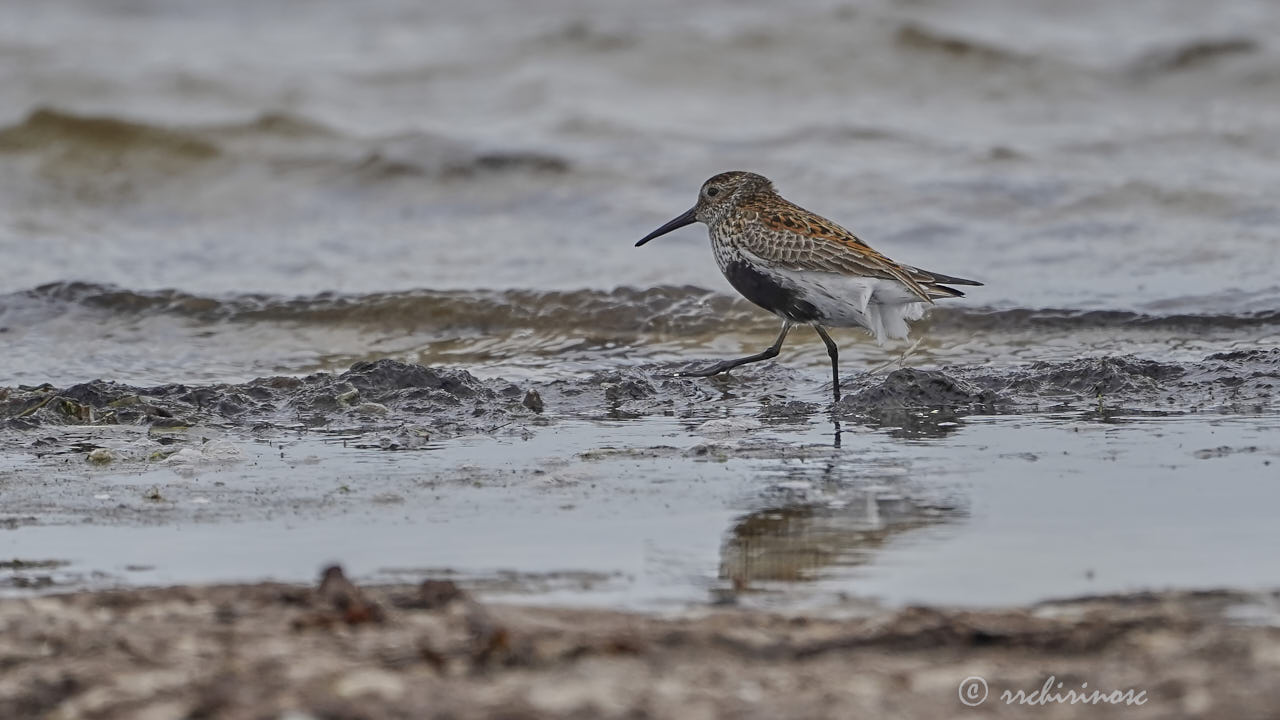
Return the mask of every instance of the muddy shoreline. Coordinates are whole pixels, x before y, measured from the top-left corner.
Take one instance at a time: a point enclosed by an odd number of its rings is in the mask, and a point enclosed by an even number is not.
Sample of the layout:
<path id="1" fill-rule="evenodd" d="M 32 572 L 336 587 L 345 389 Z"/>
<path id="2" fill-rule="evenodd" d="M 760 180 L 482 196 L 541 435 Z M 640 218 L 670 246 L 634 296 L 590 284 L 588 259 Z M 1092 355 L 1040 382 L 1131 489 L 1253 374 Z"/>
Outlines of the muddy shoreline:
<path id="1" fill-rule="evenodd" d="M 1202 527 L 1204 473 L 1229 473 L 1231 484 L 1218 486 L 1216 517 L 1255 526 L 1237 507 L 1266 508 L 1280 449 L 1273 442 L 1280 358 L 1276 350 L 1242 350 L 1174 363 L 1122 356 L 990 366 L 893 367 L 847 377 L 842 402 L 832 407 L 821 371 L 768 362 L 708 381 L 670 376 L 693 362 L 642 365 L 547 380 L 481 378 L 463 369 L 384 360 L 357 363 L 345 372 L 260 378 L 246 383 L 140 386 L 102 380 L 67 386 L 16 386 L 0 389 L 0 439 L 6 449 L 0 479 L 9 556 L 50 566 L 37 574 L 0 567 L 0 590 L 42 592 L 263 578 L 294 580 L 307 563 L 354 561 L 361 582 L 411 581 L 445 568 L 489 595 L 539 602 L 656 609 L 695 606 L 734 598 L 762 608 L 838 604 L 850 597 L 1014 605 L 1054 595 L 1151 587 L 1261 587 L 1256 561 L 1213 542 Z M 1130 542 L 1132 557 L 1107 551 L 1109 537 L 1131 534 L 1133 520 L 1115 512 L 1093 520 L 1110 503 L 1143 514 L 1151 500 L 1142 482 L 1159 479 L 1177 521 L 1161 542 L 1178 542 L 1200 565 L 1163 554 L 1155 567 L 1144 542 Z M 986 556 L 1025 567 L 1019 582 L 945 577 Z M 975 538 L 964 559 L 945 560 L 953 532 L 994 522 L 1010 528 Z M 1026 553 L 1001 545 L 1001 531 L 1019 534 Z M 1250 547 L 1266 547 L 1265 518 L 1259 517 Z M 918 541 L 937 547 L 937 560 L 911 554 Z M 1034 553 L 1042 542 L 1060 545 L 1045 564 Z"/>
<path id="2" fill-rule="evenodd" d="M 128 718 L 160 717 L 453 718 L 707 718 L 842 717 L 890 713 L 913 717 L 1020 717 L 1032 711 L 1047 717 L 1269 717 L 1280 705 L 1273 678 L 1280 667 L 1280 631 L 1274 622 L 1278 593 L 1162 593 L 1059 601 L 999 611 L 919 607 L 872 611 L 860 606 L 838 614 L 796 615 L 713 607 L 675 616 L 483 604 L 445 580 L 410 586 L 357 588 L 332 569 L 318 587 L 275 584 L 164 588 L 0 599 L 0 715 L 5 717 Z M 1033 708 L 1000 699 L 1003 691 L 1034 693 L 1052 676 L 1066 690 L 1128 691 L 1142 703 L 1097 706 L 1042 701 Z M 988 691 L 975 708 L 961 703 L 960 684 L 977 675 Z"/>
<path id="3" fill-rule="evenodd" d="M 482 379 L 461 368 L 425 366 L 393 360 L 357 363 L 345 372 L 263 378 L 240 384 L 135 386 L 103 379 L 64 387 L 45 385 L 0 388 L 0 440 L 15 463 L 0 473 L 6 503 L 0 519 L 9 528 L 33 525 L 235 521 L 309 512 L 319 518 L 353 482 L 318 488 L 307 478 L 308 468 L 327 456 L 326 446 L 369 453 L 394 473 L 370 501 L 397 504 L 422 481 L 403 472 L 419 465 L 447 488 L 498 480 L 461 450 L 451 466 L 438 451 L 466 438 L 493 438 L 520 444 L 544 437 L 553 455 L 515 461 L 510 470 L 534 486 L 569 467 L 592 477 L 624 461 L 648 462 L 657 474 L 687 474 L 682 468 L 733 461 L 835 463 L 874 478 L 881 471 L 838 453 L 842 439 L 882 433 L 896 440 L 946 440 L 977 418 L 1047 418 L 1056 424 L 1130 422 L 1138 418 L 1247 417 L 1274 413 L 1280 394 L 1280 350 L 1219 352 L 1193 362 L 1165 362 L 1121 356 L 991 367 L 890 368 L 846 376 L 843 399 L 832 407 L 819 373 L 768 362 L 705 381 L 671 376 L 697 362 L 650 364 L 547 381 Z M 611 423 L 620 430 L 657 420 L 683 427 L 681 442 L 645 435 L 608 442 L 582 423 Z M 952 489 L 903 484 L 899 475 L 889 475 L 894 491 L 919 512 L 931 507 L 955 507 Z M 202 474 L 258 467 L 240 483 L 197 484 Z M 1259 448 L 1197 448 L 1204 458 Z M 1265 468 L 1277 451 L 1264 446 L 1258 454 Z M 825 426 L 827 436 L 814 443 L 812 432 Z M 352 480 L 363 483 L 365 472 L 353 469 Z M 813 509 L 801 495 L 792 504 Z"/>
<path id="4" fill-rule="evenodd" d="M 48 385 L 0 388 L 0 422 L 9 431 L 31 431 L 44 426 L 145 425 L 157 430 L 207 424 L 245 429 L 349 429 L 365 432 L 417 422 L 424 425 L 423 437 L 490 431 L 500 426 L 545 424 L 555 418 L 669 414 L 736 393 L 762 398 L 761 417 L 805 419 L 819 414 L 852 421 L 896 413 L 944 410 L 954 413 L 1019 414 L 1052 408 L 1064 410 L 1086 408 L 1177 413 L 1209 412 L 1264 413 L 1275 409 L 1280 398 L 1280 351 L 1274 348 L 1215 353 L 1193 362 L 1164 362 L 1125 355 L 1000 367 L 946 366 L 930 370 L 907 368 L 844 376 L 844 398 L 834 407 L 793 397 L 795 389 L 817 390 L 811 378 L 771 363 L 703 381 L 674 377 L 681 370 L 698 367 L 700 362 L 645 365 L 565 380 L 517 384 L 500 379 L 482 380 L 463 369 L 422 366 L 389 359 L 357 363 L 344 373 L 317 373 L 302 377 L 264 377 L 245 384 L 136 386 L 100 379 L 61 388 Z"/>

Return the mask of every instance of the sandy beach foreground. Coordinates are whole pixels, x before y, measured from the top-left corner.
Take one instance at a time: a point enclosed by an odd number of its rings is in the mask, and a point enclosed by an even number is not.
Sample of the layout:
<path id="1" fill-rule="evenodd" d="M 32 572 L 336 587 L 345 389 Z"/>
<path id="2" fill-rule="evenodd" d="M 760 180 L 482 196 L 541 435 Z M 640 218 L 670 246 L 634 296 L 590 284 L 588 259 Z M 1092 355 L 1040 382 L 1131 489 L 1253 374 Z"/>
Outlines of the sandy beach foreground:
<path id="1" fill-rule="evenodd" d="M 915 607 L 870 613 L 858 608 L 851 617 L 783 615 L 720 606 L 674 616 L 482 604 L 446 581 L 358 589 L 333 569 L 318 588 L 278 584 L 183 587 L 16 598 L 0 600 L 0 717 L 115 718 L 673 718 L 1022 717 L 1231 718 L 1272 717 L 1280 706 L 1280 691 L 1272 680 L 1280 669 L 1280 628 L 1251 623 L 1271 614 L 1280 595 L 1224 592 L 1150 594 L 1082 599 L 994 611 Z M 1068 690 L 1090 700 L 1067 703 Z"/>

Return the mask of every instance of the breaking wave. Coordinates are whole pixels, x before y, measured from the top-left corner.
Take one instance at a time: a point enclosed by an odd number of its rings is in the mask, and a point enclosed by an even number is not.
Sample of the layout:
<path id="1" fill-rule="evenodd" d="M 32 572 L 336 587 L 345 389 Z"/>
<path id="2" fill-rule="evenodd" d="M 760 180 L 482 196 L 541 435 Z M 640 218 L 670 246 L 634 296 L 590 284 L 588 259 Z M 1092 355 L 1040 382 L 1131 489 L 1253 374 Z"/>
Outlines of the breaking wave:
<path id="1" fill-rule="evenodd" d="M 349 136 L 307 118 L 270 112 L 241 123 L 172 127 L 109 116 L 86 116 L 46 107 L 34 110 L 22 122 L 0 129 L 0 153 L 37 155 L 44 158 L 46 168 L 62 176 L 153 169 L 176 173 L 221 159 L 232 165 L 261 163 L 276 170 L 296 170 L 300 167 L 359 174 L 363 179 L 392 179 L 405 176 L 435 177 L 444 179 L 505 172 L 559 173 L 569 170 L 569 161 L 556 155 L 519 148 L 481 148 L 429 133 L 416 132 L 389 137 L 362 138 Z"/>
<path id="2" fill-rule="evenodd" d="M 175 290 L 138 291 L 84 282 L 64 282 L 0 296 L 0 324 L 8 309 L 54 313 L 80 308 L 121 316 L 175 315 L 201 322 L 267 322 L 411 329 L 562 330 L 680 334 L 706 333 L 731 326 L 741 329 L 772 328 L 775 320 L 745 301 L 697 286 L 662 286 L 646 289 L 624 287 L 611 290 L 540 291 L 534 290 L 418 290 L 365 294 L 322 293 L 310 296 L 237 295 L 219 298 L 195 295 Z M 958 332 L 1039 330 L 1154 329 L 1188 332 L 1205 329 L 1237 329 L 1280 325 L 1280 310 L 1263 310 L 1238 314 L 1151 314 L 1131 311 L 1009 308 L 999 309 L 953 306 L 934 309 L 929 321 L 932 329 Z"/>

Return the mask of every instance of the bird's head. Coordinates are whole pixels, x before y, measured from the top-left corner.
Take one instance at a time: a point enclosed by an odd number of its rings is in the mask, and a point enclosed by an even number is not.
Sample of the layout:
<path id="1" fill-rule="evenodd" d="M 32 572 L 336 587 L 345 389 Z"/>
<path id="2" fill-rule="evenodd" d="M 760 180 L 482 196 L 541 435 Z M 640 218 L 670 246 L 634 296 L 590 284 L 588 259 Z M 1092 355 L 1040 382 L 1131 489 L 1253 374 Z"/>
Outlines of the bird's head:
<path id="1" fill-rule="evenodd" d="M 696 204 L 689 210 L 663 225 L 636 243 L 637 248 L 655 238 L 695 222 L 702 222 L 709 225 L 714 225 L 725 217 L 747 197 L 763 193 L 773 193 L 772 183 L 765 177 L 754 173 L 742 171 L 729 171 L 714 176 L 706 181 L 701 187 Z"/>

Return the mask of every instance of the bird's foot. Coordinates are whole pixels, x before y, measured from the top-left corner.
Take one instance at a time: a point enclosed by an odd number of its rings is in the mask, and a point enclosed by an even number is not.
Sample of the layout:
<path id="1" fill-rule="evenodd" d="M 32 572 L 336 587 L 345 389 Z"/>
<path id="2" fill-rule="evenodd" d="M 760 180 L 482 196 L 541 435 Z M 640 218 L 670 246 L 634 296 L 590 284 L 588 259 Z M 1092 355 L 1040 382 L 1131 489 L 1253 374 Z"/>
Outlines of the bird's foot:
<path id="1" fill-rule="evenodd" d="M 724 363 L 717 363 L 717 364 L 698 370 L 694 370 L 680 371 L 673 373 L 672 377 L 710 377 L 727 371 L 734 366 L 728 366 Z"/>

